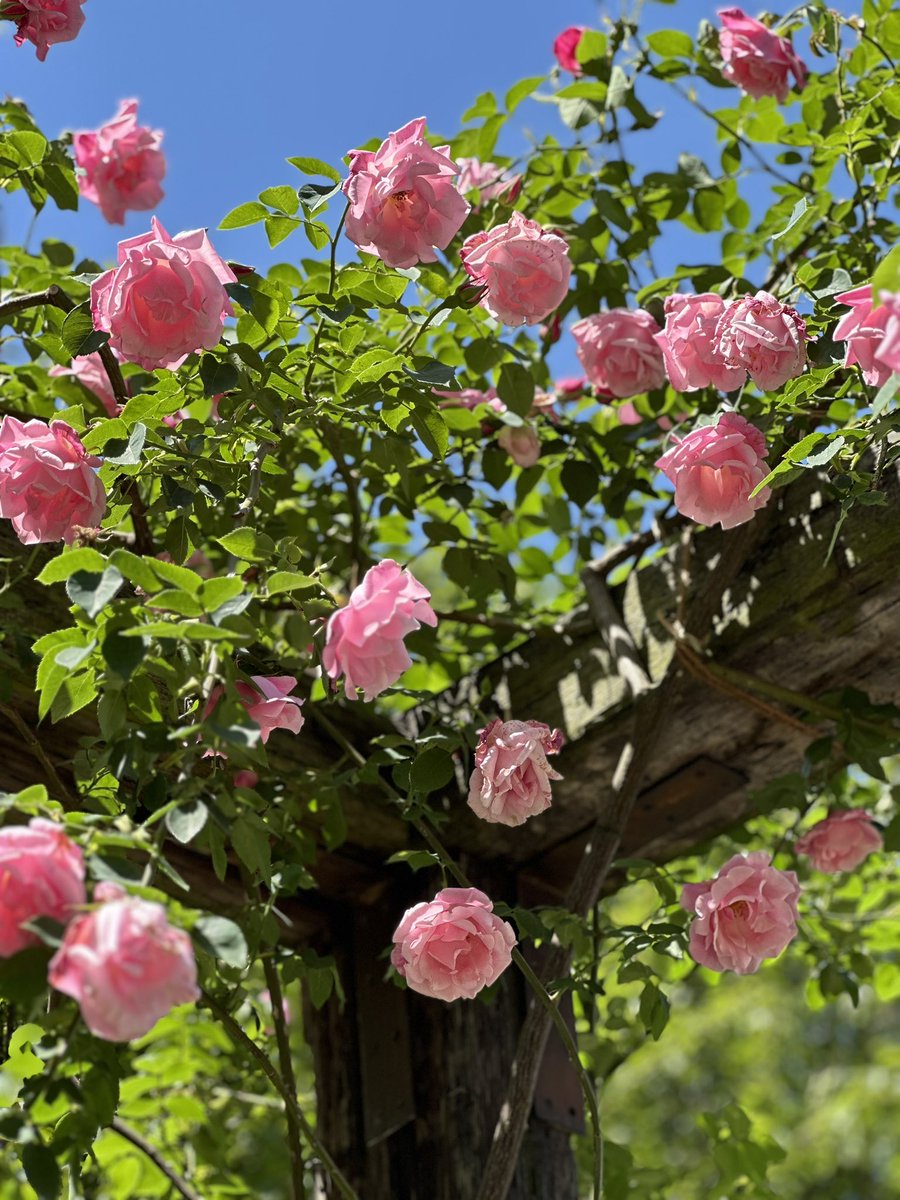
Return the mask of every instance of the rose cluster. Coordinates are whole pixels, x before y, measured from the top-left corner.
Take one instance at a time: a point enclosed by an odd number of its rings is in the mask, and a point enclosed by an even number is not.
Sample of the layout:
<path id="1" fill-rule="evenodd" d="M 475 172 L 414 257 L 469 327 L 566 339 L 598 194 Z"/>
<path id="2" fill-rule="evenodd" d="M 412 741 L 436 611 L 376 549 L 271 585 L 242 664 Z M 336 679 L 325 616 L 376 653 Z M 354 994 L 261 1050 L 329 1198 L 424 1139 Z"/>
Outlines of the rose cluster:
<path id="1" fill-rule="evenodd" d="M 45 917 L 65 927 L 60 946 L 48 964 L 49 985 L 77 1000 L 86 1025 L 96 1036 L 109 1041 L 127 1041 L 144 1035 L 174 1007 L 198 999 L 196 964 L 190 938 L 185 932 L 170 925 L 162 905 L 129 896 L 117 885 L 103 881 L 94 888 L 94 907 L 87 908 L 83 852 L 54 822 L 35 817 L 26 825 L 0 829 L 0 958 L 10 958 L 21 950 L 40 944 L 40 937 L 26 926 Z"/>

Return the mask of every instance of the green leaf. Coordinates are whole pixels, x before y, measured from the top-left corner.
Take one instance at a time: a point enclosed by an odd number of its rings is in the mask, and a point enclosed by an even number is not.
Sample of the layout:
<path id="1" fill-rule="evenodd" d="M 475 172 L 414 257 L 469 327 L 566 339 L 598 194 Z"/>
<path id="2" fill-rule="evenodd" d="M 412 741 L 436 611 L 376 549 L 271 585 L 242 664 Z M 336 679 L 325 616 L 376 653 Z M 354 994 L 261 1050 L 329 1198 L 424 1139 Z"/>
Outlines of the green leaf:
<path id="1" fill-rule="evenodd" d="M 197 597 L 204 612 L 209 613 L 215 612 L 226 602 L 241 595 L 244 589 L 244 582 L 238 577 L 231 576 L 208 579 L 202 583 Z"/>
<path id="2" fill-rule="evenodd" d="M 447 751 L 438 747 L 429 747 L 417 756 L 410 769 L 410 784 L 412 789 L 424 795 L 439 790 L 448 784 L 454 777 L 455 771 L 452 757 Z"/>
<path id="3" fill-rule="evenodd" d="M 598 30 L 585 29 L 576 47 L 575 55 L 578 62 L 583 68 L 586 74 L 593 75 L 604 72 L 607 66 L 608 42 L 607 36 Z"/>
<path id="4" fill-rule="evenodd" d="M 610 73 L 605 107 L 609 110 L 613 110 L 625 104 L 631 91 L 632 86 L 622 68 L 618 65 L 614 65 Z"/>
<path id="5" fill-rule="evenodd" d="M 46 564 L 42 571 L 36 577 L 38 582 L 47 585 L 66 580 L 78 571 L 103 572 L 107 566 L 107 561 L 97 550 L 90 548 L 81 548 L 66 551 Z"/>
<path id="6" fill-rule="evenodd" d="M 199 834 L 206 825 L 209 813 L 206 805 L 201 799 L 193 799 L 167 813 L 165 819 L 166 827 L 180 843 L 186 844 Z"/>
<path id="7" fill-rule="evenodd" d="M 229 919 L 221 916 L 204 916 L 196 923 L 191 932 L 201 949 L 233 967 L 241 969 L 247 967 L 249 952 L 245 936 L 239 926 Z"/>
<path id="8" fill-rule="evenodd" d="M 600 481 L 596 469 L 585 461 L 572 459 L 565 462 L 562 467 L 561 474 L 561 480 L 563 488 L 568 498 L 579 508 L 584 508 L 592 501 L 597 493 Z"/>
<path id="9" fill-rule="evenodd" d="M 455 381 L 455 368 L 434 360 L 429 360 L 414 370 L 404 364 L 402 370 L 408 377 L 430 389 L 435 387 L 445 390 L 453 388 Z"/>
<path id="10" fill-rule="evenodd" d="M 171 622 L 157 621 L 126 629 L 121 631 L 121 636 L 129 638 L 144 637 L 152 637 L 163 639 L 198 641 L 220 641 L 224 640 L 239 641 L 245 640 L 244 635 L 232 631 L 219 629 L 211 625 L 196 621 Z"/>
<path id="11" fill-rule="evenodd" d="M 95 617 L 118 592 L 124 581 L 122 574 L 114 566 L 109 566 L 100 574 L 87 571 L 78 571 L 67 580 L 66 591 L 71 601 L 84 609 L 88 616 Z"/>
<path id="12" fill-rule="evenodd" d="M 260 201 L 288 216 L 294 216 L 300 205 L 299 197 L 296 189 L 286 185 L 280 185 L 265 189 L 259 196 Z"/>
<path id="13" fill-rule="evenodd" d="M 76 676 L 64 678 L 55 695 L 51 709 L 51 720 L 55 723 L 79 711 L 97 696 L 96 676 L 94 671 L 90 670 Z"/>
<path id="14" fill-rule="evenodd" d="M 537 76 L 523 79 L 512 86 L 506 94 L 505 101 L 505 107 L 511 115 L 522 101 L 532 94 L 544 80 L 545 76 Z"/>
<path id="15" fill-rule="evenodd" d="M 576 130 L 594 122 L 599 121 L 603 113 L 603 108 L 593 101 L 581 96 L 565 97 L 559 100 L 559 109 L 561 118 L 568 128 Z"/>
<path id="16" fill-rule="evenodd" d="M 266 579 L 265 586 L 268 596 L 297 590 L 306 590 L 319 586 L 317 580 L 307 575 L 288 571 L 276 571 Z"/>
<path id="17" fill-rule="evenodd" d="M 900 292 L 900 245 L 893 247 L 879 265 L 872 276 L 872 299 L 873 307 L 877 308 L 882 303 L 880 292 L 885 291 L 896 293 Z"/>
<path id="18" fill-rule="evenodd" d="M 534 379 L 529 371 L 519 363 L 509 362 L 502 365 L 497 386 L 498 396 L 512 412 L 523 417 L 529 413 L 534 403 L 535 389 Z"/>
<path id="19" fill-rule="evenodd" d="M 265 228 L 270 247 L 274 248 L 282 242 L 299 227 L 302 222 L 296 218 L 287 216 L 268 216 L 265 221 Z"/>
<path id="20" fill-rule="evenodd" d="M 48 1147 L 38 1142 L 30 1142 L 20 1149 L 20 1155 L 24 1172 L 28 1182 L 34 1190 L 38 1200 L 59 1200 L 62 1186 L 62 1177 L 55 1155 Z"/>
<path id="21" fill-rule="evenodd" d="M 691 38 L 685 33 L 675 30 L 660 30 L 647 35 L 646 40 L 647 45 L 656 53 L 664 57 L 693 57 L 693 44 Z"/>
<path id="22" fill-rule="evenodd" d="M 433 852 L 418 850 L 402 850 L 393 854 L 387 859 L 387 863 L 396 863 L 403 862 L 414 871 L 422 869 L 432 869 L 440 865 L 440 860 Z"/>
<path id="23" fill-rule="evenodd" d="M 90 302 L 85 302 L 73 309 L 66 315 L 59 333 L 59 337 L 68 353 L 73 357 L 85 355 L 99 350 L 109 339 L 109 333 L 94 330 Z"/>
<path id="24" fill-rule="evenodd" d="M 290 157 L 286 161 L 305 175 L 321 175 L 339 184 L 342 180 L 342 175 L 334 168 L 322 160 L 311 157 Z"/>
<path id="25" fill-rule="evenodd" d="M 425 446 L 434 457 L 441 460 L 445 457 L 449 444 L 449 430 L 441 412 L 433 406 L 425 409 L 419 408 L 412 411 L 411 416 L 412 424 Z"/>
<path id="26" fill-rule="evenodd" d="M 141 422 L 137 422 L 133 427 L 127 440 L 119 439 L 107 443 L 104 453 L 104 459 L 107 464 L 118 466 L 130 466 L 139 464 L 148 429 Z"/>
<path id="27" fill-rule="evenodd" d="M 16 130 L 5 135 L 3 146 L 13 148 L 23 163 L 29 166 L 35 166 L 43 160 L 48 148 L 48 141 L 42 134 L 36 131 Z"/>
<path id="28" fill-rule="evenodd" d="M 241 381 L 241 373 L 233 363 L 220 359 L 215 354 L 207 353 L 200 359 L 199 372 L 205 395 L 210 397 L 238 388 Z"/>
<path id="29" fill-rule="evenodd" d="M 161 589 L 162 585 L 160 578 L 154 571 L 149 561 L 142 558 L 131 551 L 121 548 L 113 551 L 109 560 L 110 564 L 118 568 L 131 583 L 148 593 L 153 593 Z"/>
<path id="30" fill-rule="evenodd" d="M 894 373 L 879 390 L 872 403 L 872 415 L 879 418 L 887 408 L 900 388 L 900 373 Z"/>
<path id="31" fill-rule="evenodd" d="M 658 1040 L 667 1024 L 669 1015 L 669 1003 L 667 998 L 654 983 L 648 981 L 642 992 L 639 1004 L 639 1017 L 647 1031 L 654 1040 Z"/>
<path id="32" fill-rule="evenodd" d="M 812 209 L 816 208 L 805 195 L 795 205 L 787 224 L 783 229 L 778 232 L 773 234 L 771 240 L 776 241 L 783 237 L 802 222 Z"/>
<path id="33" fill-rule="evenodd" d="M 275 544 L 271 537 L 248 527 L 242 527 L 216 539 L 226 551 L 240 561 L 253 562 L 264 562 L 270 560 L 275 550 Z"/>
<path id="34" fill-rule="evenodd" d="M 251 201 L 240 205 L 230 211 L 223 219 L 218 228 L 224 230 L 241 228 L 262 221 L 268 217 L 269 213 L 265 206 L 257 201 Z"/>

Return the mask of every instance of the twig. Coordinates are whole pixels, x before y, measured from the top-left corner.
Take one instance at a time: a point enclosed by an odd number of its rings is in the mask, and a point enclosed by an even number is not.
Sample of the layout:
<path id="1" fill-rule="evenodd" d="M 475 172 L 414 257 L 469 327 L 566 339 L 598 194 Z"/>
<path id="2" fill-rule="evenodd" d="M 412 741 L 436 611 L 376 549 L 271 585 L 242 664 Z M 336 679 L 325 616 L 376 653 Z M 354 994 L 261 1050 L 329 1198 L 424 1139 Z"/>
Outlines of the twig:
<path id="1" fill-rule="evenodd" d="M 13 724 L 28 747 L 42 766 L 54 790 L 69 807 L 74 807 L 77 803 L 76 799 L 72 796 L 34 732 L 16 710 L 4 704 L 0 704 L 0 712 Z"/>
<path id="2" fill-rule="evenodd" d="M 168 1180 L 184 1200 L 202 1200 L 200 1193 L 193 1189 L 187 1182 L 166 1160 L 159 1151 L 138 1132 L 115 1115 L 109 1127 L 141 1151 Z"/>
<path id="3" fill-rule="evenodd" d="M 322 1163 L 341 1194 L 347 1200 L 359 1200 L 358 1195 L 335 1162 L 300 1109 L 296 1095 L 287 1087 L 266 1053 L 251 1039 L 230 1013 L 209 992 L 203 991 L 203 1001 L 223 1025 L 235 1044 L 243 1048 L 258 1064 L 284 1101 L 287 1109 L 293 1111 L 293 1116 L 310 1147 Z"/>
<path id="4" fill-rule="evenodd" d="M 336 469 L 344 483 L 350 512 L 353 572 L 351 582 L 354 589 L 361 576 L 365 573 L 369 560 L 363 545 L 363 521 L 359 498 L 359 486 L 340 446 L 339 437 L 329 426 L 323 424 L 320 432 L 323 442 L 334 460 Z"/>
<path id="5" fill-rule="evenodd" d="M 325 320 L 324 316 L 320 316 L 313 338 L 313 342 L 310 352 L 309 363 L 303 385 L 303 392 L 306 399 L 311 401 L 311 385 L 319 352 L 321 338 Z M 327 296 L 330 300 L 333 296 L 336 283 L 336 264 L 337 244 L 349 211 L 349 203 L 343 211 L 331 243 L 329 284 Z"/>
<path id="6" fill-rule="evenodd" d="M 270 996 L 281 1077 L 287 1089 L 296 1097 L 297 1089 L 289 1037 L 283 1007 L 283 997 L 277 965 L 271 955 L 265 955 L 262 960 L 263 969 Z M 304 1164 L 301 1140 L 301 1128 L 297 1118 L 297 1110 L 288 1104 L 285 1111 L 289 1133 L 289 1151 L 291 1163 L 294 1200 L 304 1200 Z"/>

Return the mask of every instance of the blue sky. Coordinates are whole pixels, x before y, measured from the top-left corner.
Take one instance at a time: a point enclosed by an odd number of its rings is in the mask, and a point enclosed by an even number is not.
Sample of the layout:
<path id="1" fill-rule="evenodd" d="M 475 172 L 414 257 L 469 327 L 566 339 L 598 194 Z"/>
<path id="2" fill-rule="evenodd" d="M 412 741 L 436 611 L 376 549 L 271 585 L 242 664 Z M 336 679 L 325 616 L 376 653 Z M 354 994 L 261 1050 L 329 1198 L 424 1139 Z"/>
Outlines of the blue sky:
<path id="1" fill-rule="evenodd" d="M 32 46 L 14 47 L 8 22 L 0 29 L 0 67 L 5 91 L 25 100 L 46 132 L 95 127 L 113 115 L 121 98 L 138 97 L 141 122 L 164 129 L 168 172 L 158 216 L 172 232 L 207 225 L 212 231 L 229 210 L 272 184 L 301 182 L 284 160 L 289 155 L 317 156 L 337 165 L 349 149 L 423 114 L 434 132 L 458 130 L 461 115 L 479 93 L 490 88 L 501 96 L 515 80 L 550 70 L 554 36 L 568 24 L 600 25 L 604 11 L 617 16 L 620 7 L 589 0 L 456 0 L 451 4 L 390 0 L 342 0 L 317 7 L 298 0 L 156 0 L 150 9 L 131 0 L 86 0 L 86 22 L 76 41 L 51 48 L 46 63 L 38 63 Z M 714 131 L 677 95 L 660 85 L 659 96 L 640 95 L 651 109 L 664 107 L 667 115 L 656 130 L 628 138 L 627 152 L 640 171 L 674 168 L 679 151 L 715 156 Z M 102 263 L 114 258 L 116 241 L 147 229 L 150 213 L 129 213 L 124 228 L 109 226 L 94 206 L 85 202 L 76 215 L 48 208 L 37 223 L 34 237 L 57 236 Z M 212 234 L 222 256 L 261 266 L 309 252 L 299 235 L 271 253 L 260 225 L 247 230 Z M 715 21 L 716 4 L 687 0 L 666 4 L 647 0 L 641 20 L 642 30 L 675 26 L 694 35 L 701 17 Z M 514 155 L 524 147 L 520 126 L 568 135 L 551 106 L 525 101 L 498 149 Z M 0 242 L 22 243 L 31 214 L 21 194 L 2 200 Z M 700 261 L 703 255 L 686 254 L 684 229 L 674 235 L 670 261 Z M 738 102 L 737 90 L 715 90 L 711 99 L 716 108 Z M 751 206 L 765 200 L 765 185 L 751 181 Z M 575 360 L 560 346 L 558 371 L 575 367 Z M 340 256 L 348 260 L 354 251 L 346 242 Z"/>

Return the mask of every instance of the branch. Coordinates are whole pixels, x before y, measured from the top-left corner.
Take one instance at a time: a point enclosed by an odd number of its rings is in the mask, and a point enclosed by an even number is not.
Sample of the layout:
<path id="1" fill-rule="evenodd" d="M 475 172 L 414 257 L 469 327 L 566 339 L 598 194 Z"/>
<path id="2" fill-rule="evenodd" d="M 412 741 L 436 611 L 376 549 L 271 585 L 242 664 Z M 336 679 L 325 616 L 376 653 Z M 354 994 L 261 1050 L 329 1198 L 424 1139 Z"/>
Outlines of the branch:
<path id="1" fill-rule="evenodd" d="M 615 856 L 625 827 L 642 784 L 647 765 L 666 728 L 672 709 L 671 685 L 675 682 L 680 668 L 675 657 L 660 682 L 636 697 L 633 731 L 620 756 L 613 778 L 609 799 L 597 818 L 566 899 L 566 908 L 585 918 L 596 902 Z M 505 1200 L 520 1154 L 540 1065 L 552 1022 L 542 1007 L 532 1000 L 520 1033 L 515 1058 L 510 1070 L 510 1084 L 500 1112 L 477 1200 Z M 715 568 L 710 573 L 701 592 L 695 597 L 685 629 L 691 637 L 708 631 L 726 589 L 736 576 L 751 550 L 769 523 L 762 514 L 723 541 L 723 548 Z M 541 983 L 561 977 L 569 970 L 571 951 L 553 944 L 542 966 Z"/>
<path id="2" fill-rule="evenodd" d="M 258 1064 L 284 1101 L 286 1108 L 292 1115 L 311 1148 L 320 1160 L 345 1200 L 360 1200 L 357 1194 L 318 1137 L 316 1132 L 310 1125 L 299 1106 L 296 1095 L 291 1092 L 265 1052 L 248 1035 L 229 1012 L 209 992 L 203 991 L 202 996 L 204 1002 L 222 1024 L 234 1043 L 244 1049 Z"/>
<path id="3" fill-rule="evenodd" d="M 653 687 L 644 663 L 632 639 L 623 618 L 619 613 L 602 578 L 589 564 L 580 574 L 587 594 L 588 604 L 598 629 L 604 637 L 617 668 L 617 672 L 627 685 L 633 698 L 638 697 Z"/>
<path id="4" fill-rule="evenodd" d="M 269 954 L 262 958 L 263 970 L 269 992 L 279 1058 L 281 1077 L 286 1087 L 296 1098 L 297 1088 L 289 1037 L 286 1024 L 283 1005 L 283 995 L 277 965 Z M 292 1185 L 294 1200 L 304 1200 L 304 1164 L 301 1141 L 301 1130 L 297 1117 L 297 1109 L 288 1105 L 285 1110 L 289 1134 L 289 1149 L 292 1173 Z"/>
<path id="5" fill-rule="evenodd" d="M 0 703 L 0 713 L 5 716 L 16 729 L 30 750 L 43 767 L 54 791 L 63 802 L 70 807 L 76 806 L 76 802 L 58 773 L 56 768 L 48 756 L 42 744 L 38 739 L 34 732 L 17 711 L 7 705 Z"/>
<path id="6" fill-rule="evenodd" d="M 159 1151 L 134 1129 L 115 1115 L 109 1127 L 141 1151 L 158 1169 L 185 1200 L 202 1200 L 201 1195 L 190 1186 L 187 1182 L 166 1160 Z"/>

